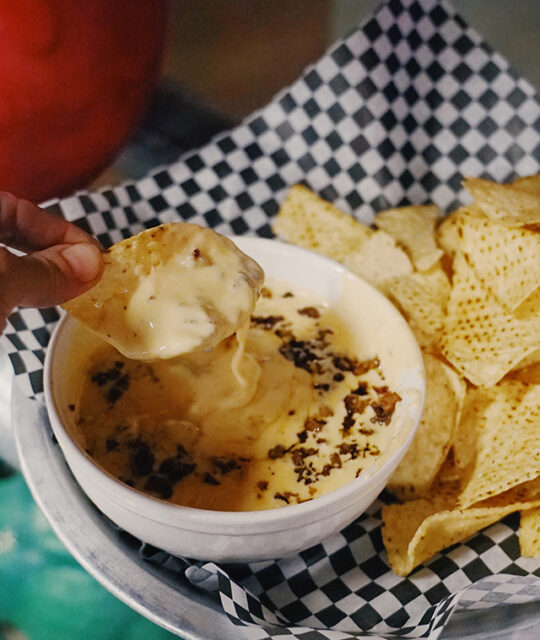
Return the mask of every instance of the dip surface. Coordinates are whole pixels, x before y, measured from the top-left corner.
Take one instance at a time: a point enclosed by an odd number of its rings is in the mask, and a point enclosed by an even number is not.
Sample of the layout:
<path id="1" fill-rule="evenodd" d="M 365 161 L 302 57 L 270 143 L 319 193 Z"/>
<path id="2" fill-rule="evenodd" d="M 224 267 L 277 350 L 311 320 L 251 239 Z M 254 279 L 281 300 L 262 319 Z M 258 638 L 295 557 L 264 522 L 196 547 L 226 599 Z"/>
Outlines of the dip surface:
<path id="1" fill-rule="evenodd" d="M 75 430 L 76 438 L 99 465 L 124 482 L 154 496 L 186 506 L 227 511 L 245 511 L 276 508 L 309 500 L 346 484 L 378 460 L 392 438 L 391 420 L 401 396 L 389 389 L 375 353 L 355 353 L 350 347 L 355 343 L 343 320 L 321 299 L 269 278 L 251 318 L 251 323 L 207 352 L 194 352 L 174 359 L 146 362 L 127 359 L 81 326 L 76 336 L 73 351 L 78 353 L 77 373 L 69 376 L 73 385 L 67 412 Z"/>

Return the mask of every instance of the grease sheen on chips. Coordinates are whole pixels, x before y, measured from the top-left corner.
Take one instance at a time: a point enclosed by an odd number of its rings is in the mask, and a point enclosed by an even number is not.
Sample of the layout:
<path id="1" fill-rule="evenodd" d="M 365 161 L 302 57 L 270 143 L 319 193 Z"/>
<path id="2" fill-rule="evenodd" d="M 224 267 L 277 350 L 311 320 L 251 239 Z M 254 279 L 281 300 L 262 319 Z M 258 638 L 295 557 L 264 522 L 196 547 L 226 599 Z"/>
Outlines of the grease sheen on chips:
<path id="1" fill-rule="evenodd" d="M 463 182 L 475 201 L 449 214 L 434 228 L 435 210 L 419 206 L 381 212 L 378 233 L 351 218 L 346 225 L 356 229 L 345 238 L 343 224 L 335 225 L 323 214 L 327 205 L 313 193 L 302 215 L 292 220 L 285 206 L 277 217 L 274 230 L 285 239 L 294 242 L 304 224 L 311 232 L 311 248 L 324 253 L 329 240 L 323 236 L 332 234 L 332 246 L 343 240 L 341 255 L 334 251 L 327 254 L 348 266 L 357 265 L 357 274 L 365 270 L 368 278 L 396 303 L 412 328 L 423 351 L 428 374 L 425 410 L 415 441 L 388 486 L 403 503 L 388 505 L 382 508 L 383 539 L 393 571 L 403 576 L 444 548 L 467 537 L 512 512 L 524 510 L 520 541 L 523 555 L 540 556 L 540 174 L 516 179 L 512 184 L 501 185 L 481 178 L 468 178 Z M 386 273 L 395 270 L 390 251 L 374 257 L 365 250 L 366 241 L 385 231 L 410 260 L 410 266 L 389 278 Z M 279 233 L 287 225 L 287 235 Z"/>

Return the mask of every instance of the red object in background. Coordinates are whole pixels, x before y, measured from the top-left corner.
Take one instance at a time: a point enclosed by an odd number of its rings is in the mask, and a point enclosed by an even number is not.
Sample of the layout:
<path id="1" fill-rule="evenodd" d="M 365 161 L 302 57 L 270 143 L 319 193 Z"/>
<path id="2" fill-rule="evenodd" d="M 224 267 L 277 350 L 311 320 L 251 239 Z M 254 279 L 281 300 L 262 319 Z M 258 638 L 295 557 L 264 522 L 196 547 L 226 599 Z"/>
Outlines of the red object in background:
<path id="1" fill-rule="evenodd" d="M 65 195 L 88 184 L 108 163 L 140 122 L 159 76 L 166 26 L 167 2 L 163 0 L 18 0 L 0 3 L 0 189 L 37 202 L 53 197 Z"/>

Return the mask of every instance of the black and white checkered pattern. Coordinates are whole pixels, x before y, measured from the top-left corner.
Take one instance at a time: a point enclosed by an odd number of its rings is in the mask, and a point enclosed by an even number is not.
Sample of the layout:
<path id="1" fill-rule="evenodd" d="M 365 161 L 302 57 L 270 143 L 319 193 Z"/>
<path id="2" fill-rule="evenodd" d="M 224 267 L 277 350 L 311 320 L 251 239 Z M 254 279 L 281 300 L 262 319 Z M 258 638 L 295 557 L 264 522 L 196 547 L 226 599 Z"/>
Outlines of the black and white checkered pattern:
<path id="1" fill-rule="evenodd" d="M 462 175 L 486 176 L 499 181 L 540 171 L 540 104 L 530 84 L 521 78 L 467 26 L 448 4 L 432 0 L 389 0 L 357 30 L 329 50 L 327 54 L 265 108 L 198 151 L 135 182 L 97 193 L 82 193 L 56 203 L 63 215 L 96 235 L 105 246 L 163 221 L 191 220 L 227 233 L 272 236 L 270 222 L 291 185 L 301 182 L 364 222 L 370 222 L 378 210 L 391 206 L 432 201 L 445 211 L 463 202 Z M 264 564 L 227 567 L 183 561 L 144 547 L 141 552 L 151 561 L 184 572 L 197 585 L 217 590 L 224 609 L 250 639 L 343 640 L 364 637 L 436 637 L 455 607 L 480 608 L 496 603 L 540 599 L 540 563 L 519 557 L 516 515 L 443 552 L 402 580 L 389 569 L 383 552 L 377 503 L 363 516 L 338 535 L 293 558 Z M 29 396 L 41 399 L 43 355 L 50 331 L 57 318 L 56 310 L 23 310 L 13 315 L 1 341 L 14 365 L 17 381 Z"/>

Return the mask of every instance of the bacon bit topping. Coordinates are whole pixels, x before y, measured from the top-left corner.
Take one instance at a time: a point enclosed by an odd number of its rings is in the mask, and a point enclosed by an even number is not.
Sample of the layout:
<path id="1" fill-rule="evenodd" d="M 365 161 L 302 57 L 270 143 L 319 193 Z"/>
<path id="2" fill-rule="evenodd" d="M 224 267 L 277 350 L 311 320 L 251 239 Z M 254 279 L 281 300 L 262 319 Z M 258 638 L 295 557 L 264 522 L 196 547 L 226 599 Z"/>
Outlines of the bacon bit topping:
<path id="1" fill-rule="evenodd" d="M 251 322 L 253 326 L 261 327 L 265 330 L 269 330 L 273 329 L 276 324 L 284 320 L 284 317 L 280 315 L 276 316 L 268 316 L 264 317 L 258 316 L 251 316 Z"/>
<path id="2" fill-rule="evenodd" d="M 335 468 L 341 468 L 342 466 L 341 458 L 339 454 L 340 453 L 335 452 L 331 454 L 330 459 L 330 460 L 332 464 Z"/>
<path id="3" fill-rule="evenodd" d="M 352 393 L 345 396 L 344 401 L 346 411 L 346 415 L 343 420 L 342 425 L 344 434 L 347 434 L 353 426 L 355 422 L 354 415 L 357 414 L 362 414 L 369 403 L 368 399 L 363 400 L 357 395 Z"/>
<path id="4" fill-rule="evenodd" d="M 207 484 L 215 486 L 219 486 L 221 483 L 211 474 L 207 472 L 206 472 L 203 477 L 203 482 Z"/>
<path id="5" fill-rule="evenodd" d="M 336 368 L 342 371 L 349 371 L 357 375 L 361 375 L 372 369 L 378 368 L 380 365 L 378 358 L 375 358 L 363 361 L 359 361 L 354 358 L 342 355 L 334 357 L 333 363 Z"/>
<path id="6" fill-rule="evenodd" d="M 320 318 L 320 313 L 318 309 L 312 306 L 308 306 L 297 310 L 297 313 L 304 316 L 315 319 Z"/>
<path id="7" fill-rule="evenodd" d="M 360 454 L 359 448 L 357 443 L 341 443 L 337 448 L 341 455 L 349 455 L 351 460 L 356 459 Z"/>
<path id="8" fill-rule="evenodd" d="M 114 438 L 111 437 L 106 439 L 106 451 L 109 452 L 115 450 L 119 445 L 118 441 Z"/>
<path id="9" fill-rule="evenodd" d="M 361 382 L 357 388 L 357 389 L 352 392 L 353 393 L 360 396 L 364 396 L 368 394 L 367 383 L 365 382 Z"/>
<path id="10" fill-rule="evenodd" d="M 284 456 L 285 455 L 287 451 L 283 445 L 279 444 L 274 447 L 268 451 L 268 457 L 271 459 L 277 459 Z"/>
<path id="11" fill-rule="evenodd" d="M 305 458 L 313 455 L 317 454 L 319 450 L 314 448 L 307 448 L 301 447 L 294 450 L 292 454 L 292 458 L 293 462 L 296 466 L 300 466 L 304 464 Z"/>
<path id="12" fill-rule="evenodd" d="M 283 501 L 287 503 L 285 504 L 290 504 L 292 498 L 295 498 L 297 503 L 299 503 L 300 499 L 299 494 L 288 491 L 282 492 L 284 493 L 276 492 L 274 495 L 274 499 L 282 500 Z"/>
<path id="13" fill-rule="evenodd" d="M 395 409 L 395 405 L 402 399 L 396 392 L 386 391 L 380 395 L 377 402 L 373 402 L 371 405 L 375 413 L 375 416 L 371 418 L 371 422 L 388 425 L 390 422 Z"/>
<path id="14" fill-rule="evenodd" d="M 309 417 L 304 421 L 305 430 L 313 432 L 319 432 L 326 423 L 325 420 Z"/>
<path id="15" fill-rule="evenodd" d="M 157 475 L 150 475 L 147 480 L 144 486 L 144 489 L 152 493 L 155 493 L 159 497 L 165 500 L 171 498 L 173 493 L 173 488 L 170 482 L 165 478 L 161 476 Z"/>
<path id="16" fill-rule="evenodd" d="M 317 368 L 315 364 L 320 360 L 320 356 L 315 352 L 313 344 L 307 341 L 301 341 L 292 339 L 280 347 L 279 351 L 285 358 L 293 362 L 296 367 L 303 369 L 311 373 L 315 372 Z"/>
<path id="17" fill-rule="evenodd" d="M 107 401 L 110 405 L 115 404 L 129 388 L 130 384 L 130 377 L 128 373 L 122 374 L 123 362 L 117 361 L 113 366 L 101 371 L 96 372 L 91 378 L 91 381 L 99 387 L 105 387 L 105 393 Z"/>
<path id="18" fill-rule="evenodd" d="M 231 472 L 242 468 L 242 466 L 237 459 L 233 458 L 230 459 L 215 457 L 211 459 L 212 466 L 223 475 L 226 475 Z"/>
<path id="19" fill-rule="evenodd" d="M 149 474 L 153 469 L 155 457 L 148 444 L 140 440 L 136 440 L 130 445 L 134 447 L 134 451 L 130 457 L 130 467 L 131 471 L 134 476 L 141 476 Z"/>
<path id="20" fill-rule="evenodd" d="M 334 416 L 334 412 L 331 407 L 330 407 L 326 405 L 322 405 L 319 407 L 318 416 L 322 418 L 329 417 Z"/>
<path id="21" fill-rule="evenodd" d="M 330 389 L 330 385 L 327 383 L 316 383 L 318 384 L 314 384 L 314 389 L 318 390 L 327 391 Z"/>

